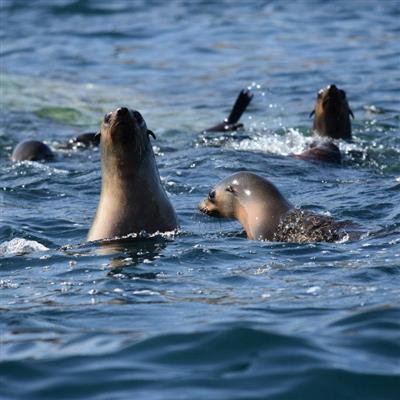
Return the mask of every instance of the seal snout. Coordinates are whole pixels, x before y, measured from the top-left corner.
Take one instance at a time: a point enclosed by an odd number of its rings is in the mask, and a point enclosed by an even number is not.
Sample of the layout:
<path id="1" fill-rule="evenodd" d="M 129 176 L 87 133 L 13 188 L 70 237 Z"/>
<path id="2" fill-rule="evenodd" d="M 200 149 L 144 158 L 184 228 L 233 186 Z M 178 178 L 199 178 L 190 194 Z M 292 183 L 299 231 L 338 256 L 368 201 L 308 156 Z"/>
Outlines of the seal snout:
<path id="1" fill-rule="evenodd" d="M 334 92 L 338 90 L 336 85 L 335 84 L 331 84 L 329 87 L 329 91 L 332 92 Z"/>
<path id="2" fill-rule="evenodd" d="M 124 116 L 128 114 L 129 112 L 128 108 L 124 107 L 118 107 L 116 111 L 116 115 L 120 117 L 120 116 Z"/>

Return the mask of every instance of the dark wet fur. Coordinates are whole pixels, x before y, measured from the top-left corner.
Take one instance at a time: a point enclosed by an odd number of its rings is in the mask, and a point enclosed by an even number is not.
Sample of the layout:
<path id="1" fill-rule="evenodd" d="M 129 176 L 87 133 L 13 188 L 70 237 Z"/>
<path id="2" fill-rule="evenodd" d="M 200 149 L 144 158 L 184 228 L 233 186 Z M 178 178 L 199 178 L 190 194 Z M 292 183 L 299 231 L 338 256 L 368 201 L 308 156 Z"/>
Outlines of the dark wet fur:
<path id="1" fill-rule="evenodd" d="M 305 243 L 316 242 L 336 242 L 341 240 L 349 234 L 345 228 L 351 228 L 351 222 L 347 221 L 337 221 L 330 217 L 309 212 L 298 209 L 293 209 L 284 215 L 281 220 L 274 235 L 273 240 L 281 242 Z"/>

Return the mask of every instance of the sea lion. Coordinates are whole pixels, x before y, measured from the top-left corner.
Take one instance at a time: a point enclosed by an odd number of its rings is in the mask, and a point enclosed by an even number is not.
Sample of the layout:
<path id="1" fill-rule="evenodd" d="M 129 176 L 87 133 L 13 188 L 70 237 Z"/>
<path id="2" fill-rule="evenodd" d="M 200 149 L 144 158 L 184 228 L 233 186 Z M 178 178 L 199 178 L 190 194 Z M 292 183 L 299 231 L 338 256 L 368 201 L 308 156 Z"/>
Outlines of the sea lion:
<path id="1" fill-rule="evenodd" d="M 225 120 L 214 126 L 205 130 L 201 133 L 216 132 L 220 132 L 235 131 L 239 129 L 243 128 L 243 124 L 239 123 L 238 122 L 250 103 L 254 95 L 248 90 L 241 90 L 233 106 L 229 115 Z"/>
<path id="2" fill-rule="evenodd" d="M 52 151 L 49 146 L 40 141 L 34 140 L 27 140 L 19 143 L 13 151 L 11 157 L 11 161 L 50 161 L 54 159 L 54 155 Z"/>
<path id="3" fill-rule="evenodd" d="M 303 243 L 321 241 L 332 242 L 342 239 L 347 233 L 341 230 L 347 223 L 334 221 L 332 218 L 296 209 L 280 192 L 271 182 L 255 174 L 248 172 L 239 172 L 223 180 L 209 192 L 208 196 L 198 206 L 200 211 L 211 216 L 236 219 L 242 224 L 248 239 Z"/>
<path id="4" fill-rule="evenodd" d="M 337 88 L 336 85 L 332 84 L 323 89 L 318 92 L 317 98 L 314 110 L 310 114 L 311 118 L 314 114 L 313 128 L 312 128 L 314 135 L 336 139 L 343 139 L 348 140 L 352 139 L 351 130 L 350 114 L 354 119 L 354 115 L 348 103 L 345 91 Z"/>
<path id="5" fill-rule="evenodd" d="M 113 238 L 144 231 L 148 233 L 171 231 L 178 227 L 178 221 L 173 207 L 162 185 L 149 136 L 154 136 L 153 132 L 147 129 L 146 123 L 139 112 L 121 106 L 114 111 L 106 114 L 101 126 L 100 141 L 102 173 L 102 182 L 100 199 L 95 217 L 87 237 L 88 241 Z"/>
<path id="6" fill-rule="evenodd" d="M 313 141 L 310 145 L 308 149 L 301 153 L 291 155 L 297 159 L 301 159 L 311 161 L 319 161 L 331 163 L 340 164 L 342 159 L 340 151 L 337 145 L 330 141 Z"/>

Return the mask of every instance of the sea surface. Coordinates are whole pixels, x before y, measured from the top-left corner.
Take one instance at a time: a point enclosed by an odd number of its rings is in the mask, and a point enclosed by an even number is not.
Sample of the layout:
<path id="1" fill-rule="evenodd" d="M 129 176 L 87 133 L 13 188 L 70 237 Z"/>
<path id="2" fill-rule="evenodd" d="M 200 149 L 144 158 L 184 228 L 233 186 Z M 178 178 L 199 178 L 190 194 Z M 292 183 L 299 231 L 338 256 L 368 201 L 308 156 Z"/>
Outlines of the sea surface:
<path id="1" fill-rule="evenodd" d="M 400 8 L 399 0 L 189 1 L 2 0 L 0 31 L 1 75 L 0 180 L 0 399 L 86 399 L 93 400 L 134 399 L 351 399 L 392 400 L 400 398 Z M 175 234 L 138 237 L 103 245 L 84 242 L 97 206 L 101 181 L 99 149 L 61 149 L 59 145 L 82 132 L 98 130 L 103 115 L 120 105 L 139 110 L 158 137 L 153 143 L 162 181 L 177 212 L 181 229 Z M 354 222 L 362 232 L 361 239 L 330 243 L 290 244 L 246 240 L 240 224 L 200 215 L 196 206 L 218 180 L 240 170 L 252 171 L 272 181 L 296 207 Z M 311 140 L 309 116 L 318 90 L 332 83 L 345 90 L 354 114 L 352 143 L 339 142 L 345 162 L 339 166 L 295 160 L 289 154 L 303 150 Z M 200 132 L 226 117 L 240 89 L 250 88 L 255 96 L 242 120 L 246 130 L 232 134 L 204 134 Z M 54 163 L 12 162 L 8 159 L 14 146 L 23 139 L 43 139 L 58 154 Z"/>

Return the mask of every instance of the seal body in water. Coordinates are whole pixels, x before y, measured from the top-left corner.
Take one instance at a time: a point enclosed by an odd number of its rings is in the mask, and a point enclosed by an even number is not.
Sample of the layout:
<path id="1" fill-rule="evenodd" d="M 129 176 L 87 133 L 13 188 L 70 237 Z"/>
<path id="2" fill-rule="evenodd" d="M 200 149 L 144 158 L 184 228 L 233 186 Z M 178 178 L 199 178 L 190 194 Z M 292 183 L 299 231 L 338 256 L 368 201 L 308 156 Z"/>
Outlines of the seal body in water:
<path id="1" fill-rule="evenodd" d="M 354 114 L 350 108 L 347 100 L 345 91 L 338 89 L 333 83 L 331 85 L 323 89 L 318 92 L 317 98 L 314 110 L 310 113 L 310 117 L 314 115 L 313 127 L 312 130 L 315 135 L 333 139 L 340 139 L 349 140 L 352 138 L 351 131 L 351 127 L 350 114 L 354 119 Z"/>
<path id="2" fill-rule="evenodd" d="M 239 172 L 223 180 L 209 192 L 208 197 L 199 204 L 200 211 L 211 216 L 236 219 L 241 223 L 249 239 L 302 243 L 324 241 L 330 242 L 340 240 L 345 237 L 347 233 L 341 230 L 348 223 L 336 221 L 332 218 L 304 211 L 294 208 L 271 182 L 255 174 L 248 172 Z"/>
<path id="3" fill-rule="evenodd" d="M 144 231 L 148 233 L 172 231 L 178 227 L 178 221 L 173 207 L 162 185 L 149 137 L 154 134 L 148 130 L 144 120 L 139 112 L 123 107 L 105 115 L 102 123 L 100 140 L 102 172 L 102 182 L 100 199 L 95 217 L 87 238 L 90 241 L 118 237 L 133 233 Z"/>
<path id="4" fill-rule="evenodd" d="M 11 161 L 50 161 L 54 159 L 54 155 L 52 151 L 49 146 L 40 141 L 34 140 L 27 140 L 19 143 L 13 151 L 11 157 Z"/>
<path id="5" fill-rule="evenodd" d="M 291 155 L 297 159 L 301 159 L 311 161 L 316 161 L 340 164 L 342 159 L 340 151 L 337 145 L 330 141 L 323 140 L 325 141 L 314 141 L 310 144 L 309 148 L 301 153 Z"/>

